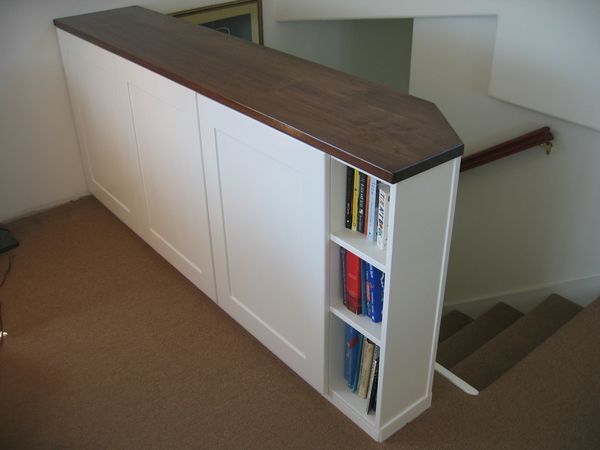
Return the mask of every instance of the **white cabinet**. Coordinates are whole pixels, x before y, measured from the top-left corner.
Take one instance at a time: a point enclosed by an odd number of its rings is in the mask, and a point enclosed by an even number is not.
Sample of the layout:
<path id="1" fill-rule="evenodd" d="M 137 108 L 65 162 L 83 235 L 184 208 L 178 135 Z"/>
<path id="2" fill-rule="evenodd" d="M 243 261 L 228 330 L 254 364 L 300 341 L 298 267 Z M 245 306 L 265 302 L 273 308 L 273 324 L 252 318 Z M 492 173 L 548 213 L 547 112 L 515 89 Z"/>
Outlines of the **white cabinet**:
<path id="1" fill-rule="evenodd" d="M 216 296 L 204 175 L 195 92 L 83 40 L 58 30 L 59 37 L 89 189 L 109 209 L 142 237 L 158 252 L 214 301 Z"/>
<path id="2" fill-rule="evenodd" d="M 120 68 L 127 81 L 145 200 L 146 219 L 145 236 L 148 243 L 212 299 L 216 299 L 204 174 L 195 96 L 195 92 L 119 57 Z"/>
<path id="3" fill-rule="evenodd" d="M 375 439 L 384 440 L 430 405 L 437 336 L 441 311 L 460 159 L 452 159 L 394 184 L 390 184 L 389 234 L 387 250 L 380 249 L 362 234 L 345 229 L 347 164 L 302 142 L 140 66 L 59 30 L 60 41 L 89 188 L 95 196 L 253 335 Z M 382 323 L 375 323 L 365 316 L 355 316 L 343 305 L 340 272 L 340 246 L 386 273 Z M 367 403 L 348 388 L 344 378 L 345 324 L 349 324 L 380 347 L 376 413 L 367 414 Z"/>
<path id="4" fill-rule="evenodd" d="M 116 215 L 124 222 L 138 233 L 142 231 L 144 218 L 140 179 L 136 149 L 132 138 L 127 87 L 120 76 L 116 57 L 111 53 L 62 31 L 58 30 L 59 39 L 82 156 L 82 160 L 89 190 Z"/>
<path id="5" fill-rule="evenodd" d="M 328 155 L 265 125 L 198 94 L 199 115 L 206 172 L 219 305 L 308 382 L 322 393 L 325 388 L 325 372 L 326 264 L 328 239 L 327 200 Z"/>

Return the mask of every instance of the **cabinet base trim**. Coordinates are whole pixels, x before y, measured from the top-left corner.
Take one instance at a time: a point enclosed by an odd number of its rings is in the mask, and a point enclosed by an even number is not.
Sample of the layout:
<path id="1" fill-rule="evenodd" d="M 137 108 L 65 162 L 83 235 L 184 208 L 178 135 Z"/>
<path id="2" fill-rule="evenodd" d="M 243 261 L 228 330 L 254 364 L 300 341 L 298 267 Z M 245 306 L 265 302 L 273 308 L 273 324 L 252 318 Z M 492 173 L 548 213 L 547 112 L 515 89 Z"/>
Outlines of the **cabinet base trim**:
<path id="1" fill-rule="evenodd" d="M 377 440 L 381 442 L 385 440 L 421 414 L 431 406 L 431 394 L 429 394 L 417 401 L 400 413 L 381 427 Z"/>

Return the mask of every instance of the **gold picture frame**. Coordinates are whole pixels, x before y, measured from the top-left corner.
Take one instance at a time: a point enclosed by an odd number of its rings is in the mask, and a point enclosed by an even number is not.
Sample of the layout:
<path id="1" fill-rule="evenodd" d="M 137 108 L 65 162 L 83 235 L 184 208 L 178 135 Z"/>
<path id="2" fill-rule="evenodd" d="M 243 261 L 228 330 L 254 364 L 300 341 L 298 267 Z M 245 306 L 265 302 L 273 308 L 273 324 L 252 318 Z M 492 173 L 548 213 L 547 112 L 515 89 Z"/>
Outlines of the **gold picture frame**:
<path id="1" fill-rule="evenodd" d="M 195 24 L 205 26 L 258 44 L 263 45 L 262 5 L 261 0 L 240 0 L 193 9 L 176 12 L 170 14 L 171 16 L 185 20 Z"/>

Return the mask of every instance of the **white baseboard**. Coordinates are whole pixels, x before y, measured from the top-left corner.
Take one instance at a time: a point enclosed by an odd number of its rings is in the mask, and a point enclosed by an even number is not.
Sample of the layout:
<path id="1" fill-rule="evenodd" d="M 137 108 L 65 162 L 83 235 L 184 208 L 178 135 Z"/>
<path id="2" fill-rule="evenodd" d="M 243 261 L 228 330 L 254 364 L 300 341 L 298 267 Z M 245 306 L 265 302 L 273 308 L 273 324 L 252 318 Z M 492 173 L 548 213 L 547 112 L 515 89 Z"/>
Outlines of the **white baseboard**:
<path id="1" fill-rule="evenodd" d="M 460 311 L 474 318 L 479 316 L 499 302 L 503 302 L 511 306 L 524 313 L 528 312 L 548 297 L 552 293 L 558 294 L 584 307 L 588 305 L 593 301 L 600 296 L 600 275 L 596 275 L 590 277 L 554 283 L 546 285 L 509 292 L 497 294 L 490 296 L 449 303 L 444 303 L 444 314 L 455 309 Z"/>

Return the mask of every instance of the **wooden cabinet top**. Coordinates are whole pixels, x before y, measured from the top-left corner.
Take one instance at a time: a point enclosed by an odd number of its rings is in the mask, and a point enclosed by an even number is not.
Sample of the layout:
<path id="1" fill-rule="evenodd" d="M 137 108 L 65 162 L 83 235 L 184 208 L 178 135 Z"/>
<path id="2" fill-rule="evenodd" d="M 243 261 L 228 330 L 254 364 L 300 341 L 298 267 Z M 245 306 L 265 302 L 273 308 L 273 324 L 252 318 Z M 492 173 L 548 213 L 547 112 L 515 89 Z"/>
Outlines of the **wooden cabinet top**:
<path id="1" fill-rule="evenodd" d="M 391 183 L 395 183 L 461 155 L 464 145 L 434 104 L 323 66 L 140 7 L 134 6 L 53 20 L 56 26 L 217 101 Z"/>

